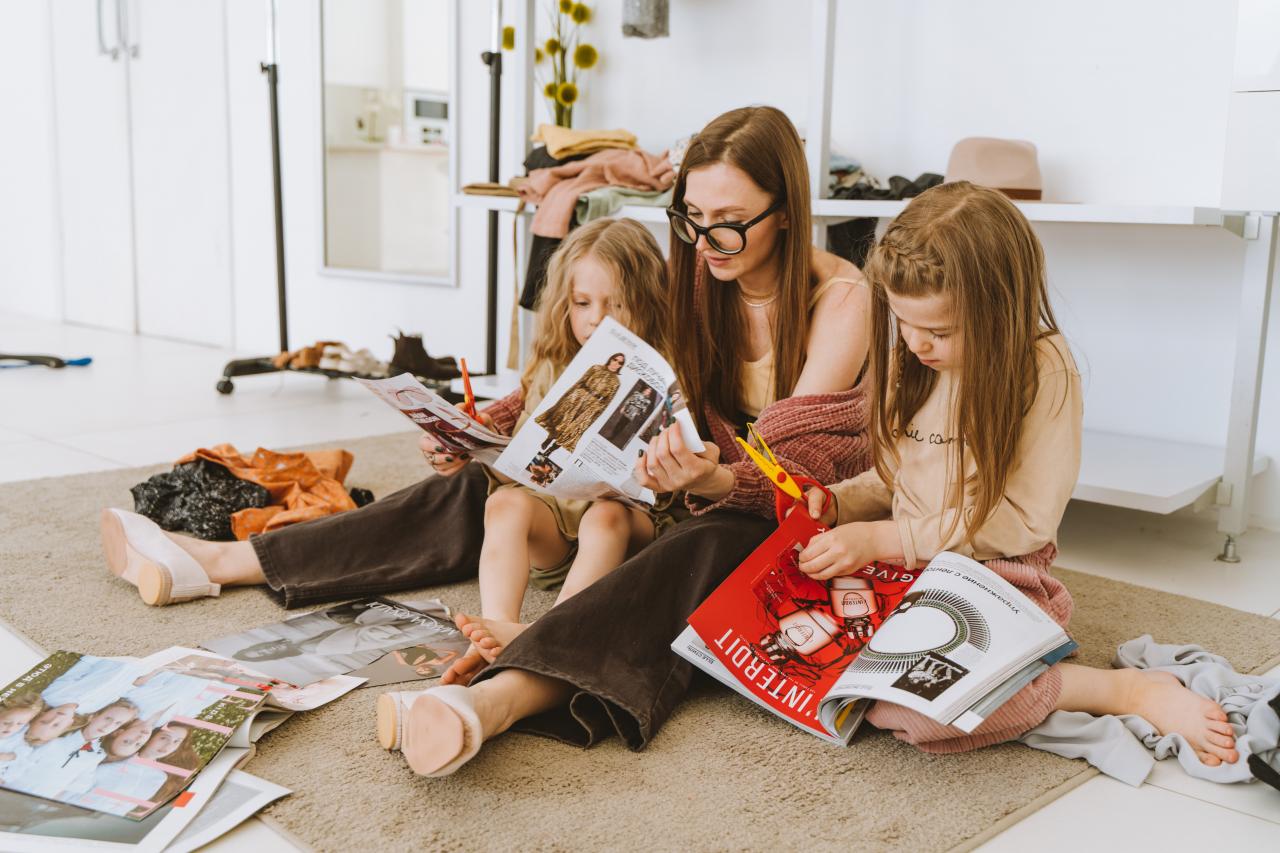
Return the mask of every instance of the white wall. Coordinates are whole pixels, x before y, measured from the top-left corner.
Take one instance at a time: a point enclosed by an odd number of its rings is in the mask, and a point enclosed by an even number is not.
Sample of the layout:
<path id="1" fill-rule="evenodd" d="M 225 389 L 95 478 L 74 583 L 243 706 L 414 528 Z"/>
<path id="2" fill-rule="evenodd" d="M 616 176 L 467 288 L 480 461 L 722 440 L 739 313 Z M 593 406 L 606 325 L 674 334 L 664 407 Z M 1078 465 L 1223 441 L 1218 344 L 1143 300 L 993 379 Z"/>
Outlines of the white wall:
<path id="1" fill-rule="evenodd" d="M 4 11 L 5 48 L 0 51 L 0 100 L 5 116 L 0 134 L 0 197 L 11 201 L 0 204 L 0 308 L 54 320 L 61 317 L 60 252 L 56 203 L 55 139 L 53 120 L 53 95 L 48 8 L 42 3 L 14 3 Z"/>

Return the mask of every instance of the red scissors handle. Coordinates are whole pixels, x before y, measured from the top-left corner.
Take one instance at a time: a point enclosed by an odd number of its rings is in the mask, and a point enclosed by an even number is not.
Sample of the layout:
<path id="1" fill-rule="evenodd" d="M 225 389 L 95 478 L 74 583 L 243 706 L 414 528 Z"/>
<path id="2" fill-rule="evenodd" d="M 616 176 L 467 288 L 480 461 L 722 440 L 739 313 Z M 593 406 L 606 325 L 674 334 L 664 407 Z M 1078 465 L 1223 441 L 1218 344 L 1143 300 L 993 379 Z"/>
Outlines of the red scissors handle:
<path id="1" fill-rule="evenodd" d="M 800 507 L 800 511 L 808 512 L 807 502 L 793 498 L 780 489 L 775 488 L 775 514 L 780 524 L 794 507 Z M 791 478 L 803 493 L 807 488 L 812 487 L 821 491 L 824 497 L 822 509 L 824 515 L 833 500 L 833 496 L 830 490 L 820 483 L 812 478 L 802 475 L 797 476 L 793 475 Z"/>

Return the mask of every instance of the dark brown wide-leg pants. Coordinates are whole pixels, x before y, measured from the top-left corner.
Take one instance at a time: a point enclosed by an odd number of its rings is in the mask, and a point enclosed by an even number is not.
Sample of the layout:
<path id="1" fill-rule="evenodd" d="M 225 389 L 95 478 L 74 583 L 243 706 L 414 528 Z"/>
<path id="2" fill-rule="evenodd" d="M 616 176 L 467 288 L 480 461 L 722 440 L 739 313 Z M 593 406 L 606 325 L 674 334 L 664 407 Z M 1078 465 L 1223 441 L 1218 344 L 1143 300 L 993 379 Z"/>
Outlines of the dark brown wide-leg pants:
<path id="1" fill-rule="evenodd" d="M 631 749 L 643 749 L 686 693 L 695 670 L 671 650 L 671 643 L 683 631 L 693 610 L 776 528 L 772 520 L 722 510 L 678 524 L 612 573 L 554 608 L 530 625 L 478 679 L 490 677 L 503 669 L 525 670 L 565 681 L 578 689 L 567 706 L 523 720 L 517 728 L 585 747 L 609 735 L 619 734 Z"/>
<path id="2" fill-rule="evenodd" d="M 469 465 L 452 478 L 431 477 L 358 509 L 328 516 L 250 538 L 272 591 L 287 609 L 338 599 L 384 594 L 475 577 L 484 533 L 483 518 L 489 483 L 479 465 Z"/>

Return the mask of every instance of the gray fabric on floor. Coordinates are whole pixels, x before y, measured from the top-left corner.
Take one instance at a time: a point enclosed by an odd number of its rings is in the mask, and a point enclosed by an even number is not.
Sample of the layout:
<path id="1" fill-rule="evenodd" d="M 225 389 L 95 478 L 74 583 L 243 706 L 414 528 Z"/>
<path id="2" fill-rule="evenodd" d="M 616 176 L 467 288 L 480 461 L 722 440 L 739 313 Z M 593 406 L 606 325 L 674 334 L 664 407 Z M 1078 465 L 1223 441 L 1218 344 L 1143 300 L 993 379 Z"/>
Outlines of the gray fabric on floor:
<path id="1" fill-rule="evenodd" d="M 875 850 L 943 851 L 981 837 L 1006 817 L 1059 796 L 1070 782 L 1094 771 L 1084 764 L 1013 743 L 956 756 L 929 756 L 871 729 L 859 733 L 848 750 L 832 747 L 783 723 L 721 687 L 703 684 L 683 703 L 646 752 L 630 753 L 616 740 L 585 751 L 526 735 L 502 736 L 451 779 L 416 778 L 399 757 L 379 749 L 373 733 L 374 703 L 381 689 L 358 690 L 317 711 L 297 714 L 262 740 L 247 770 L 295 791 L 267 809 L 266 815 L 320 850 L 775 849 L 846 850 L 852 843 Z M 131 507 L 128 487 L 165 466 L 0 485 L 0 617 L 47 649 L 65 648 L 107 655 L 138 655 L 278 620 L 286 615 L 261 589 L 230 589 L 221 597 L 160 609 L 146 608 L 131 587 L 107 575 L 98 543 L 98 510 L 104 506 Z M 1071 634 L 1082 644 L 1079 662 L 1105 667 L 1118 643 L 1145 631 L 1166 639 L 1196 638 L 1246 672 L 1280 654 L 1280 621 L 1064 570 L 1059 572 L 1077 601 Z M 329 444 L 349 448 L 356 457 L 347 485 L 370 487 L 381 497 L 420 478 L 424 469 L 415 432 Z M 474 581 L 398 594 L 400 600 L 437 597 L 465 612 L 479 603 Z M 554 596 L 531 590 L 526 613 L 534 615 L 549 606 Z M 1205 574 L 1237 570 L 1212 562 L 1206 554 Z"/>
<path id="2" fill-rule="evenodd" d="M 1157 761 L 1174 757 L 1189 775 L 1219 783 L 1255 782 L 1247 763 L 1249 754 L 1273 754 L 1280 737 L 1280 719 L 1267 703 L 1280 692 L 1280 678 L 1239 674 L 1226 659 L 1195 645 L 1158 644 L 1147 634 L 1119 645 L 1113 666 L 1171 673 L 1192 691 L 1221 704 L 1234 731 L 1240 760 L 1215 766 L 1205 766 L 1181 734 L 1161 735 L 1150 722 L 1136 715 L 1105 716 L 1097 717 L 1081 712 L 1054 712 L 1044 723 L 1021 738 L 1027 745 L 1070 758 L 1083 758 L 1108 775 L 1135 786 L 1143 783 Z"/>

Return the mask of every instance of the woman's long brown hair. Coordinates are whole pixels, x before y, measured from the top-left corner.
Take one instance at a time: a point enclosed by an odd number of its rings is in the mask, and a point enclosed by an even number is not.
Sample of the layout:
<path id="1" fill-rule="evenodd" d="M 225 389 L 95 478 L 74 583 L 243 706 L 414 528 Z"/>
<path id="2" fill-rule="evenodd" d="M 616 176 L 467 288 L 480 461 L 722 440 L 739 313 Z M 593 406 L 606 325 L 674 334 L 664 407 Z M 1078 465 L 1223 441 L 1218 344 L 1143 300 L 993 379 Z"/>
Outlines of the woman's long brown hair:
<path id="1" fill-rule="evenodd" d="M 1038 391 L 1037 341 L 1059 330 L 1049 302 L 1042 246 L 1022 213 L 1000 192 L 961 181 L 938 186 L 916 197 L 892 223 L 869 256 L 863 272 L 872 286 L 873 305 L 870 365 L 876 409 L 871 421 L 876 467 L 882 479 L 891 483 L 888 459 L 898 460 L 896 442 L 936 386 L 937 374 L 914 357 L 899 334 L 887 300 L 888 294 L 908 298 L 950 295 L 955 325 L 961 339 L 958 391 L 952 414 L 960 436 L 948 461 L 949 507 L 955 509 L 953 526 L 965 514 L 968 544 L 999 504 L 1012 468 L 1026 415 Z M 964 483 L 966 454 L 971 454 L 976 467 L 976 480 Z"/>
<path id="2" fill-rule="evenodd" d="M 581 348 L 573 334 L 570 322 L 570 307 L 573 291 L 572 266 L 583 257 L 591 255 L 614 274 L 618 313 L 613 317 L 668 359 L 673 358 L 671 313 L 667 301 L 667 266 L 657 242 L 647 228 L 635 220 L 624 219 L 600 219 L 575 229 L 553 254 L 548 265 L 547 282 L 538 300 L 536 332 L 530 359 L 522 376 L 522 387 L 527 392 L 536 375 L 549 367 L 554 375 L 559 375 Z"/>
<path id="3" fill-rule="evenodd" d="M 684 198 L 687 175 L 699 167 L 725 162 L 742 170 L 775 201 L 782 200 L 789 227 L 780 232 L 778 293 L 772 333 L 775 399 L 790 397 L 804 366 L 812 288 L 809 186 L 803 145 L 793 124 L 782 112 L 769 106 L 734 109 L 714 119 L 693 139 L 685 155 L 674 188 L 674 208 L 686 212 Z M 736 421 L 741 410 L 741 376 L 748 330 L 736 287 L 715 284 L 695 248 L 672 234 L 670 243 L 671 301 L 675 316 L 675 338 L 681 345 L 676 367 L 682 387 L 701 428 L 706 432 L 705 409 L 708 404 L 722 416 Z M 699 289 L 694 286 L 700 276 L 705 284 Z"/>

